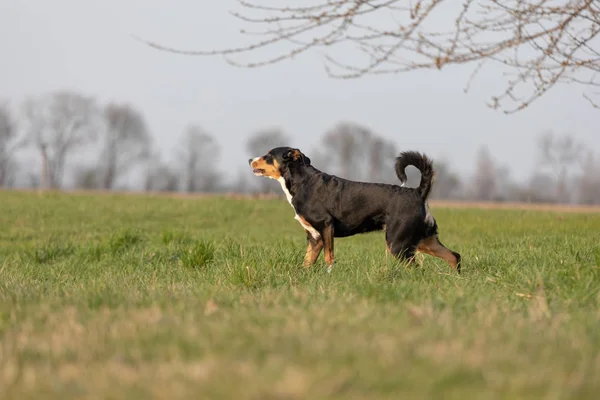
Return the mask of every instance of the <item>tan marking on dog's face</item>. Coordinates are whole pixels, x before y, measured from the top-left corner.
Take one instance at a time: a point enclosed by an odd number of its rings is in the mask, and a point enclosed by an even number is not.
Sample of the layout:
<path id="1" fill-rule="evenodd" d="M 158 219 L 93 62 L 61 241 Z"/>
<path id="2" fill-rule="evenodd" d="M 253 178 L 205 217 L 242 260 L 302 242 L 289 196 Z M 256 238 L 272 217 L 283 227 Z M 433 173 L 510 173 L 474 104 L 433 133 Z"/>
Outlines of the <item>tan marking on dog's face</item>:
<path id="1" fill-rule="evenodd" d="M 281 175 L 279 163 L 274 159 L 272 160 L 272 164 L 267 162 L 264 157 L 256 157 L 250 164 L 253 169 L 254 174 L 257 176 L 264 176 L 273 179 L 280 179 Z"/>

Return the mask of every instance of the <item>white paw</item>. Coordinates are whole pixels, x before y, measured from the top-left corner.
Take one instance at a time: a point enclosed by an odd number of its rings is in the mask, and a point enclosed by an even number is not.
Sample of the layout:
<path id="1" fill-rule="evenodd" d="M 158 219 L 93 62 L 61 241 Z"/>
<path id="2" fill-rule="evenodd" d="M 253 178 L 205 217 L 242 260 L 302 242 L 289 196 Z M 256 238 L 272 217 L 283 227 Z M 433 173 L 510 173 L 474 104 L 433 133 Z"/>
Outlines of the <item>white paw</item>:
<path id="1" fill-rule="evenodd" d="M 332 271 L 333 265 L 331 265 L 327 267 L 327 272 L 329 275 Z"/>

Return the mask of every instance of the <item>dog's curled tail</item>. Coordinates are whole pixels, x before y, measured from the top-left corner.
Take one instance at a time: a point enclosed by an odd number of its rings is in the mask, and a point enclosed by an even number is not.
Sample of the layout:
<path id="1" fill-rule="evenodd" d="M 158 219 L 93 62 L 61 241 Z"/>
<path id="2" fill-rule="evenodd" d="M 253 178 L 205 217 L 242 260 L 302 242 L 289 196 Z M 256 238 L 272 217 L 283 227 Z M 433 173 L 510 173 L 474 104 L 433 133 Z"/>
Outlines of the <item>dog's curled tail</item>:
<path id="1" fill-rule="evenodd" d="M 395 171 L 403 186 L 406 184 L 407 178 L 405 171 L 405 168 L 409 165 L 416 167 L 421 173 L 421 179 L 419 187 L 416 189 L 423 200 L 426 200 L 430 192 L 434 175 L 433 163 L 432 160 L 425 155 L 415 151 L 407 151 L 401 153 L 399 157 L 396 158 Z"/>

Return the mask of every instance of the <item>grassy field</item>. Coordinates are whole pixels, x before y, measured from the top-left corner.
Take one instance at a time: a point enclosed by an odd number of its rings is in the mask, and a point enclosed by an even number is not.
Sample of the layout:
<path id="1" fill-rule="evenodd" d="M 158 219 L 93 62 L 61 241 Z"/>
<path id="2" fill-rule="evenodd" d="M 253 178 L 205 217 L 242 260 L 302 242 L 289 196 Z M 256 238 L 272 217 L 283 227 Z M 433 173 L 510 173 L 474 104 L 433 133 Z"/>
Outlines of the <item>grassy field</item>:
<path id="1" fill-rule="evenodd" d="M 456 275 L 442 262 L 425 255 L 422 266 L 407 267 L 387 257 L 382 233 L 336 240 L 336 266 L 328 275 L 322 259 L 308 271 L 301 268 L 306 239 L 285 200 L 252 200 L 216 198 L 168 198 L 108 195 L 97 196 L 0 192 L 0 398 L 41 399 L 221 398 L 226 399 L 549 399 L 597 399 L 600 381 L 600 215 L 535 211 L 432 208 L 441 229 L 441 241 L 463 255 L 463 274 Z"/>

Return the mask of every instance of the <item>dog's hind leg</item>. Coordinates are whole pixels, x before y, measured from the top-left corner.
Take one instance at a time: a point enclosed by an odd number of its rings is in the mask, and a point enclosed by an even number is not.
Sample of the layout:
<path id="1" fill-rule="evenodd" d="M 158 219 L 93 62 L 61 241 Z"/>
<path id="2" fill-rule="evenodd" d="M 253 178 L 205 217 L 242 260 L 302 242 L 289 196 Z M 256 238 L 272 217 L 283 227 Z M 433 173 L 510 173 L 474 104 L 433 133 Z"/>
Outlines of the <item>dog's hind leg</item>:
<path id="1" fill-rule="evenodd" d="M 388 242 L 387 247 L 390 253 L 396 258 L 409 264 L 413 263 L 415 259 L 415 255 L 416 249 L 414 245 L 410 241 L 404 240 L 396 240 L 398 241 Z"/>
<path id="2" fill-rule="evenodd" d="M 314 238 L 312 234 L 308 231 L 306 231 L 307 237 L 307 246 L 306 253 L 304 258 L 303 267 L 308 267 L 315 263 L 322 250 L 324 245 L 323 240 L 321 236 Z"/>
<path id="3" fill-rule="evenodd" d="M 418 251 L 429 254 L 433 256 L 437 257 L 449 263 L 452 269 L 453 269 L 460 273 L 461 255 L 445 247 L 439 240 L 438 236 L 436 235 L 425 239 L 420 242 L 417 247 Z"/>
<path id="4" fill-rule="evenodd" d="M 400 245 L 392 247 L 392 254 L 398 259 L 402 261 L 407 262 L 407 264 L 413 264 L 415 260 L 415 249 L 413 246 L 403 245 Z"/>
<path id="5" fill-rule="evenodd" d="M 323 239 L 324 249 L 324 255 L 328 273 L 330 273 L 333 267 L 335 261 L 334 252 L 334 230 L 333 225 L 327 225 L 321 233 Z"/>
<path id="6" fill-rule="evenodd" d="M 408 262 L 410 264 L 414 261 L 416 249 L 414 242 L 410 237 L 406 235 L 402 232 L 398 233 L 397 230 L 386 229 L 385 235 L 387 252 L 399 260 Z M 392 234 L 393 231 L 396 231 L 396 234 Z"/>

